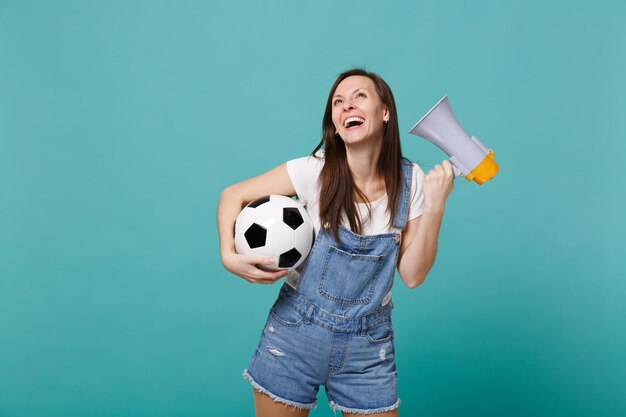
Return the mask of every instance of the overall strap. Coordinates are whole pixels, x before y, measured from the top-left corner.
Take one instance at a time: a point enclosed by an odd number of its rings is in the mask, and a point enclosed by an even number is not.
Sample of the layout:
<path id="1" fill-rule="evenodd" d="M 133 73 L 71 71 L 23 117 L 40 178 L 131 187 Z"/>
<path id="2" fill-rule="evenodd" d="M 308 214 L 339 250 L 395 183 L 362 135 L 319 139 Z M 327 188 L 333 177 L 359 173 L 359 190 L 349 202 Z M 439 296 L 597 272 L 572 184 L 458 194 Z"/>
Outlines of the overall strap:
<path id="1" fill-rule="evenodd" d="M 400 196 L 400 201 L 396 211 L 395 221 L 393 226 L 399 229 L 404 229 L 408 216 L 410 198 L 411 192 L 412 172 L 413 166 L 412 162 L 405 158 L 402 158 L 401 165 L 402 171 L 403 185 Z"/>

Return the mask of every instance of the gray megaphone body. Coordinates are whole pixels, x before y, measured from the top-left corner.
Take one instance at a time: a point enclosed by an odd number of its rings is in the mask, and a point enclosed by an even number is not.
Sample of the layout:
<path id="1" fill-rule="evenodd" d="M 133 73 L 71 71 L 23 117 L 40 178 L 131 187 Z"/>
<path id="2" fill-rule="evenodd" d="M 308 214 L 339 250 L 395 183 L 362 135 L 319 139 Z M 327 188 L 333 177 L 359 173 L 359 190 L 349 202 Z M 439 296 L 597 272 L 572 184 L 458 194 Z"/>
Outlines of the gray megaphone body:
<path id="1" fill-rule="evenodd" d="M 437 146 L 450 156 L 450 162 L 453 168 L 455 178 L 462 175 L 469 181 L 474 180 L 480 185 L 494 177 L 499 168 L 494 159 L 493 150 L 487 148 L 474 136 L 468 135 L 453 114 L 446 95 L 433 107 L 410 129 L 409 133 L 423 137 Z"/>

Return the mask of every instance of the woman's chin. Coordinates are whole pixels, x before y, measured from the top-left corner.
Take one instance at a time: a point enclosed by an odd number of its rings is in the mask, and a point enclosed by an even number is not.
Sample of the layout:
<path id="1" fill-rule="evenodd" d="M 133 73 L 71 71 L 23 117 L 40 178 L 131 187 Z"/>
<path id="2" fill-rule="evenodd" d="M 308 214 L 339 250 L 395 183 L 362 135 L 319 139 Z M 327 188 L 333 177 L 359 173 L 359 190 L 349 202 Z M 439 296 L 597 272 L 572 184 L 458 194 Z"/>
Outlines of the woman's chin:
<path id="1" fill-rule="evenodd" d="M 342 139 L 347 146 L 356 146 L 364 144 L 370 142 L 370 141 L 366 135 L 362 135 L 358 134 L 360 135 L 349 135 Z"/>
<path id="2" fill-rule="evenodd" d="M 351 142 L 362 141 L 367 135 L 362 132 L 358 131 L 354 131 L 356 132 L 346 132 L 342 138 L 345 142 Z"/>

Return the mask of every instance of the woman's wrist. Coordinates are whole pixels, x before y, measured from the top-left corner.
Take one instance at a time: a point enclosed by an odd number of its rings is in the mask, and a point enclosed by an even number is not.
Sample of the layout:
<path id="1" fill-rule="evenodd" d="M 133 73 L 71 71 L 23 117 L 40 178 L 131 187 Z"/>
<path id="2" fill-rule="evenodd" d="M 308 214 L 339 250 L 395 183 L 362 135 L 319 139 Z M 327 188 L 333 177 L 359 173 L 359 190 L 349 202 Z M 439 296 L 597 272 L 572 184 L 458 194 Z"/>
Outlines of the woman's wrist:
<path id="1" fill-rule="evenodd" d="M 423 214 L 436 215 L 438 215 L 443 216 L 445 208 L 445 207 L 442 203 L 441 205 L 435 204 L 425 204 L 423 210 Z"/>

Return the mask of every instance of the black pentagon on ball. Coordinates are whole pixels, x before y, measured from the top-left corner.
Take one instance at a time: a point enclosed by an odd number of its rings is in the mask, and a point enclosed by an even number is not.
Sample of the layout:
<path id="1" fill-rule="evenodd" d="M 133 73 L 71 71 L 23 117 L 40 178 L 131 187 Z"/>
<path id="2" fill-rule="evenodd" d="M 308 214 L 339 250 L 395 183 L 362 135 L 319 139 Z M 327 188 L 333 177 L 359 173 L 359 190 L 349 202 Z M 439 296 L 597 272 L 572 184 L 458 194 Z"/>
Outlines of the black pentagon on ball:
<path id="1" fill-rule="evenodd" d="M 255 208 L 269 201 L 270 200 L 270 196 L 266 196 L 266 197 L 261 198 L 254 201 L 248 204 L 247 207 Z"/>
<path id="2" fill-rule="evenodd" d="M 264 246 L 266 241 L 267 231 L 264 227 L 254 223 L 248 228 L 244 234 L 246 240 L 248 244 L 251 249 Z"/>
<path id="3" fill-rule="evenodd" d="M 283 222 L 294 230 L 296 230 L 300 225 L 304 223 L 304 220 L 298 208 L 291 207 L 293 208 L 283 208 Z"/>
<path id="4" fill-rule="evenodd" d="M 278 267 L 281 268 L 287 268 L 291 267 L 296 264 L 296 262 L 300 259 L 302 255 L 294 248 L 284 253 L 279 256 L 279 260 Z"/>

